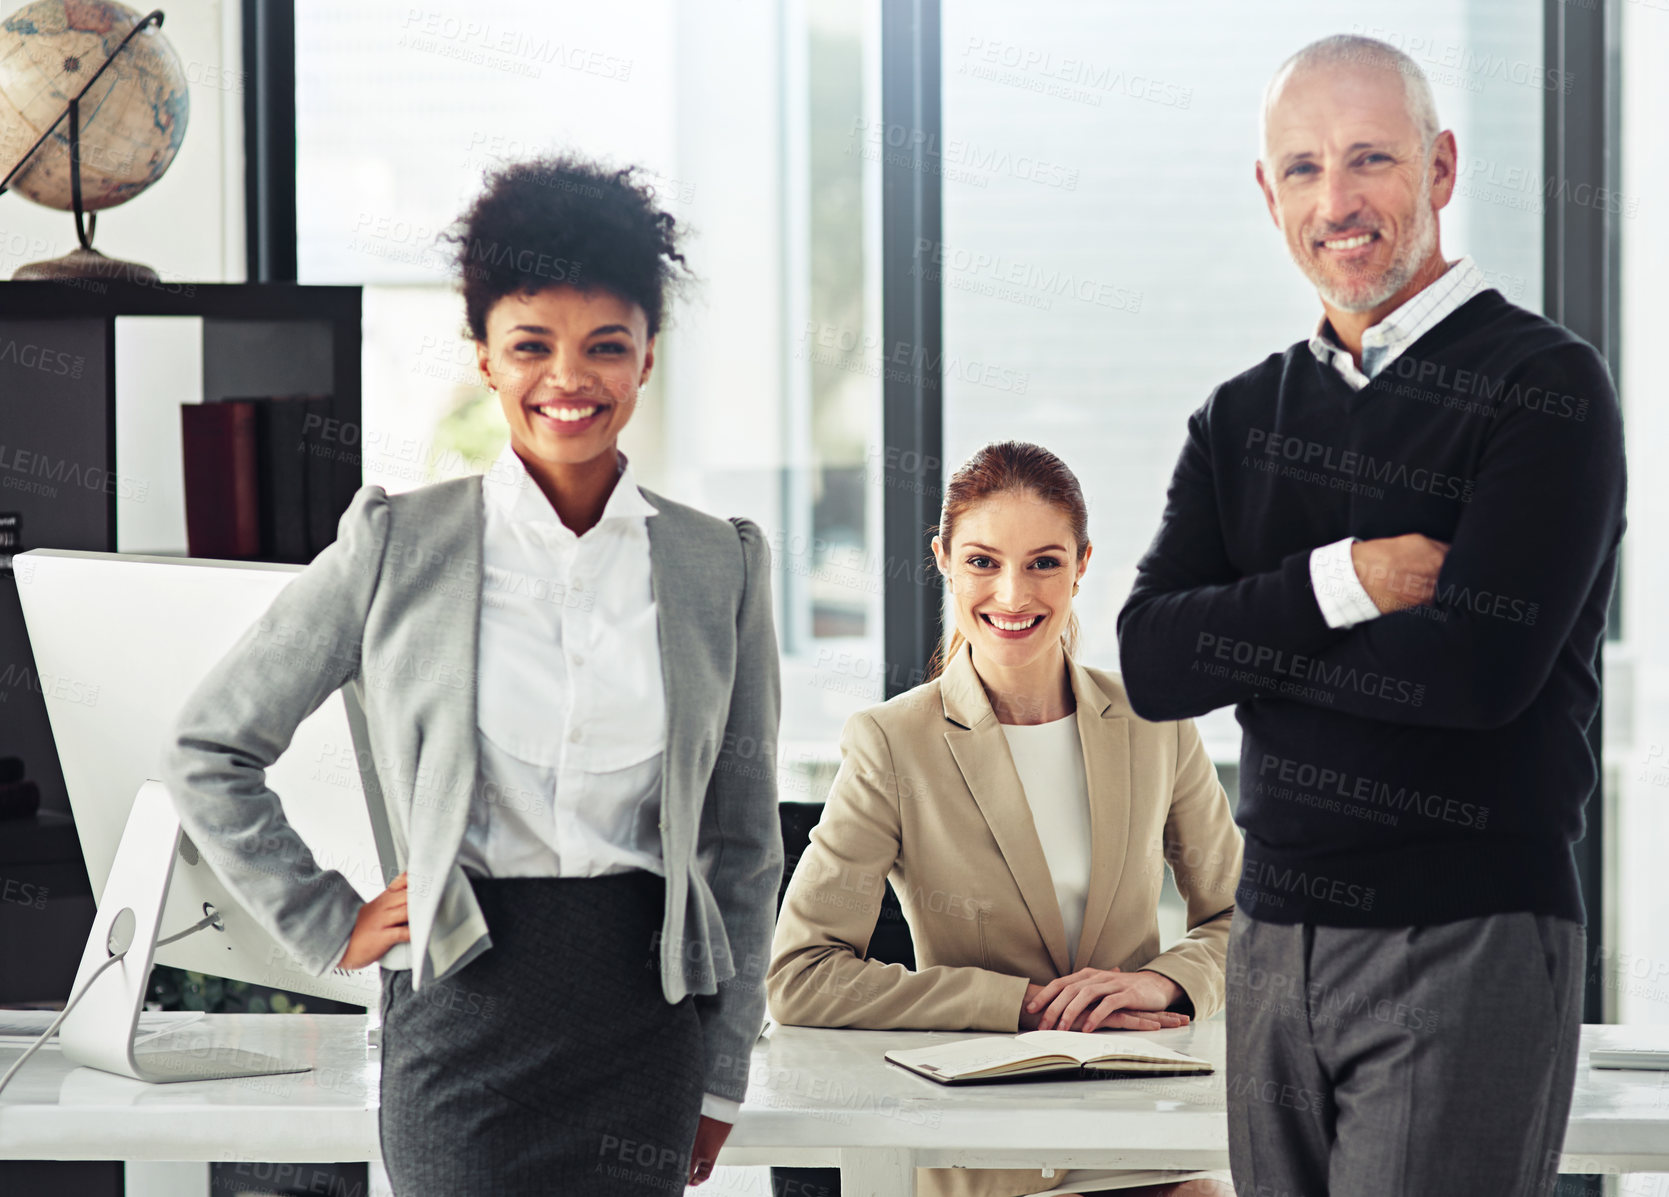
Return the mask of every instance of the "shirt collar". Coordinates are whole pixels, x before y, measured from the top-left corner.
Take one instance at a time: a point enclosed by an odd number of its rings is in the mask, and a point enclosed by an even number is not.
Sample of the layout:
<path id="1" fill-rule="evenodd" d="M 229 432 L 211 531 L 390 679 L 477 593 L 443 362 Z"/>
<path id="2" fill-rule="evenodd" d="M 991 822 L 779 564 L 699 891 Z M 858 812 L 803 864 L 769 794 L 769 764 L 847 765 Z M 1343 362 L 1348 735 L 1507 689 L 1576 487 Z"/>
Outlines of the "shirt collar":
<path id="1" fill-rule="evenodd" d="M 1363 350 L 1415 339 L 1434 326 L 1487 286 L 1487 280 L 1470 255 L 1462 255 L 1441 276 L 1363 333 Z M 1323 364 L 1331 364 L 1335 354 L 1344 351 L 1324 313 L 1309 341 L 1310 350 Z"/>
<path id="2" fill-rule="evenodd" d="M 481 477 L 484 499 L 504 516 L 514 522 L 552 524 L 567 531 L 551 504 L 530 474 L 508 439 L 501 451 Z M 616 481 L 599 519 L 599 524 L 615 519 L 644 519 L 659 512 L 644 496 L 637 485 L 626 454 L 616 449 Z"/>

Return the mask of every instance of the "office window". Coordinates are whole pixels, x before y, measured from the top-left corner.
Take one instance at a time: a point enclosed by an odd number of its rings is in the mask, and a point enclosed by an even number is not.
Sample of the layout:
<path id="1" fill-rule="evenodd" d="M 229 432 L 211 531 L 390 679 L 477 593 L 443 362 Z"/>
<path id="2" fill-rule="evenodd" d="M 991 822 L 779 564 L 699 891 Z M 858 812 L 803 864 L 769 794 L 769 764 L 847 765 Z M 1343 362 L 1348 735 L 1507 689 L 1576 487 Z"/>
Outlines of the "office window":
<path id="1" fill-rule="evenodd" d="M 1662 845 L 1669 840 L 1669 621 L 1665 620 L 1664 594 L 1669 582 L 1669 488 L 1656 454 L 1669 440 L 1669 415 L 1661 400 L 1661 331 L 1669 317 L 1669 300 L 1661 287 L 1661 263 L 1669 259 L 1669 236 L 1656 216 L 1669 200 L 1669 151 L 1662 136 L 1662 114 L 1669 109 L 1669 80 L 1662 67 L 1669 58 L 1669 4 L 1621 4 L 1621 194 L 1607 203 L 1621 235 L 1621 357 L 1618 382 L 1624 408 L 1629 470 L 1628 526 L 1623 545 L 1620 638 L 1607 645 L 1605 689 L 1606 753 L 1610 807 L 1607 826 L 1614 933 L 1608 952 L 1597 960 L 1605 978 L 1608 1013 L 1621 1022 L 1669 1024 L 1669 893 L 1663 878 Z"/>
<path id="2" fill-rule="evenodd" d="M 875 165 L 848 151 L 848 130 L 878 104 L 875 4 L 828 0 L 742 0 L 724 16 L 667 0 L 561 8 L 507 1 L 426 7 L 380 0 L 346 7 L 305 0 L 297 5 L 299 271 L 302 281 L 365 283 L 364 479 L 397 491 L 484 468 L 507 437 L 496 399 L 482 386 L 439 234 L 467 204 L 492 166 L 540 152 L 571 149 L 651 170 L 662 203 L 690 232 L 685 250 L 699 281 L 658 339 L 656 372 L 621 443 L 643 484 L 716 514 L 753 517 L 770 537 L 784 673 L 783 798 L 819 798 L 832 774 L 838 731 L 848 712 L 880 697 L 878 536 L 879 380 L 865 358 L 866 329 L 877 322 L 878 177 Z"/>

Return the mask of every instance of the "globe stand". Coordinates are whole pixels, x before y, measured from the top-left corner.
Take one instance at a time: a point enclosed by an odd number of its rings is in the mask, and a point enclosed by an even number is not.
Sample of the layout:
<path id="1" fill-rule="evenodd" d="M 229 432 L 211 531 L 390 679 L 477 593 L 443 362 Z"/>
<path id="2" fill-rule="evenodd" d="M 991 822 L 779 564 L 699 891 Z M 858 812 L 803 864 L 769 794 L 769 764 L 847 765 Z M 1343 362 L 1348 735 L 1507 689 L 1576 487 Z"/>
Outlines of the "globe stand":
<path id="1" fill-rule="evenodd" d="M 11 277 L 17 281 L 116 280 L 145 284 L 160 283 L 160 275 L 148 266 L 107 257 L 92 248 L 92 239 L 96 225 L 96 213 L 87 214 L 83 210 L 80 161 L 80 101 L 133 38 L 149 26 L 161 27 L 165 16 L 161 10 L 154 10 L 141 18 L 69 102 L 65 111 L 44 132 L 0 182 L 0 195 L 4 193 L 31 158 L 67 116 L 69 124 L 71 191 L 79 248 L 60 258 L 22 265 Z"/>
<path id="2" fill-rule="evenodd" d="M 12 279 L 18 281 L 64 281 L 90 279 L 123 281 L 146 285 L 160 284 L 160 275 L 149 266 L 108 257 L 90 247 L 77 249 L 59 258 L 24 264 L 13 273 Z"/>

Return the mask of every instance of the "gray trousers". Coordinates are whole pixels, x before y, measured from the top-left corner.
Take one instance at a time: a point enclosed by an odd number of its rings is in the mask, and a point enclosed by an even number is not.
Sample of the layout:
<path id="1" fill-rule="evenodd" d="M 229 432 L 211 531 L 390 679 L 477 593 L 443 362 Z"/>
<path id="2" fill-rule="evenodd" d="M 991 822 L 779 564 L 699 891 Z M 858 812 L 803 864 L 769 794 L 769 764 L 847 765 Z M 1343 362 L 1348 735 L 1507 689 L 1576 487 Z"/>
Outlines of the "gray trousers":
<path id="1" fill-rule="evenodd" d="M 1516 911 L 1418 927 L 1348 928 L 1262 922 L 1238 915 L 1232 920 L 1227 963 L 1227 1084 L 1231 1168 L 1238 1197 L 1534 1197 L 1552 1192 L 1571 1102 L 1582 1008 L 1585 929 L 1570 920 Z"/>

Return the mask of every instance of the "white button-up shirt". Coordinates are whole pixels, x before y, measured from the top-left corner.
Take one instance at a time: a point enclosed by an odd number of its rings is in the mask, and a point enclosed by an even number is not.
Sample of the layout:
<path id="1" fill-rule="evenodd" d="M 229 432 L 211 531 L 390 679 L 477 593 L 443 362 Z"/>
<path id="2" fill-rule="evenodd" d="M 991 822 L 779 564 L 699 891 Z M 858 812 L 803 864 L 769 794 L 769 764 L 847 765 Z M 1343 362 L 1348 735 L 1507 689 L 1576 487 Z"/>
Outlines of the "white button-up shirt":
<path id="1" fill-rule="evenodd" d="M 1469 256 L 1462 256 L 1440 277 L 1362 334 L 1362 369 L 1357 369 L 1351 353 L 1336 342 L 1324 315 L 1308 345 L 1318 360 L 1335 368 L 1353 390 L 1360 391 L 1419 338 L 1487 286 L 1484 275 Z M 1355 573 L 1351 552 L 1354 536 L 1313 550 L 1310 560 L 1312 586 L 1325 621 L 1333 628 L 1346 627 L 1378 617 L 1381 613 Z"/>
<path id="2" fill-rule="evenodd" d="M 595 876 L 641 868 L 662 875 L 659 796 L 666 721 L 655 601 L 652 596 L 647 521 L 656 510 L 640 493 L 622 453 L 616 482 L 597 524 L 580 536 L 568 529 L 508 443 L 483 478 L 484 518 L 482 595 L 477 679 L 478 781 L 458 862 L 481 876 Z"/>
<path id="3" fill-rule="evenodd" d="M 483 477 L 483 569 L 477 676 L 478 773 L 458 862 L 466 871 L 486 877 L 595 876 L 641 868 L 665 876 L 660 837 L 661 760 L 666 738 L 666 712 L 647 523 L 657 510 L 639 491 L 624 453 L 618 454 L 616 482 L 597 524 L 578 536 L 563 523 L 508 442 Z M 700 1112 L 721 1121 L 734 1122 L 740 1103 L 709 1092 Z"/>

